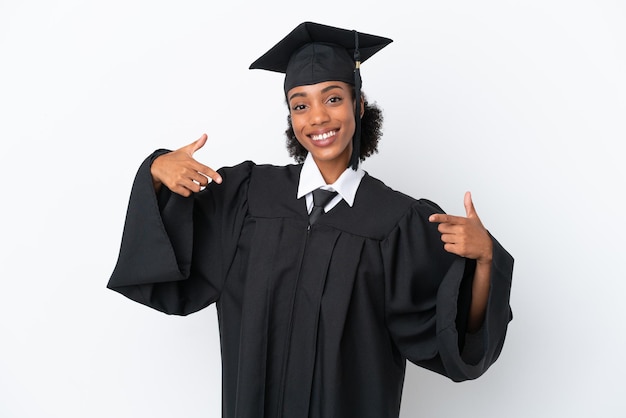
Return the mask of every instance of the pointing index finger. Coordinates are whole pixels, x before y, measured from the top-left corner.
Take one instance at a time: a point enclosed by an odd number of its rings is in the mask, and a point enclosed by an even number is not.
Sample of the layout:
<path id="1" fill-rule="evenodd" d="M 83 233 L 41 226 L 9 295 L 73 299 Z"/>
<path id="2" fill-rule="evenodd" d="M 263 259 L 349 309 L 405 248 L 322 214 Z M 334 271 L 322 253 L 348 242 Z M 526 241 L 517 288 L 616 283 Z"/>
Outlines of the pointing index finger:
<path id="1" fill-rule="evenodd" d="M 216 171 L 209 167 L 205 165 L 198 163 L 199 166 L 197 170 L 200 173 L 211 179 L 217 183 L 220 184 L 222 183 L 222 178 L 220 174 Z"/>
<path id="2" fill-rule="evenodd" d="M 205 165 L 198 162 L 197 160 L 193 160 L 195 164 L 194 169 L 199 173 L 206 177 L 211 179 L 220 185 L 222 182 L 222 178 L 219 173 L 211 168 Z M 187 145 L 186 147 L 189 151 L 191 156 L 205 145 L 207 141 L 208 137 L 205 133 L 199 138 L 195 141 Z"/>
<path id="3" fill-rule="evenodd" d="M 442 214 L 437 213 L 430 215 L 429 220 L 429 221 L 435 223 L 440 223 L 459 224 L 464 222 L 466 218 L 446 214 Z"/>
<path id="4" fill-rule="evenodd" d="M 436 213 L 431 215 L 430 214 L 429 221 L 435 223 L 439 223 L 446 222 L 446 215 L 444 214 L 440 214 Z"/>

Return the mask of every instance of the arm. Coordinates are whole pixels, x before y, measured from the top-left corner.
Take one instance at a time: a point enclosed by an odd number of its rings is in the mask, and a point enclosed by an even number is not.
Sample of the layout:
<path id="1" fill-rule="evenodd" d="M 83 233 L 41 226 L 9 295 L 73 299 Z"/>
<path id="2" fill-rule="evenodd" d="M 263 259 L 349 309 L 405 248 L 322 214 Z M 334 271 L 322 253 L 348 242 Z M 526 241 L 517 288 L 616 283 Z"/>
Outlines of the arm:
<path id="1" fill-rule="evenodd" d="M 489 258 L 477 257 L 473 260 L 453 253 L 456 247 L 434 222 L 443 214 L 439 207 L 422 199 L 407 218 L 403 219 L 381 245 L 385 265 L 386 287 L 386 316 L 387 326 L 396 345 L 404 357 L 415 364 L 446 376 L 455 381 L 474 379 L 483 374 L 497 359 L 502 349 L 511 315 L 509 299 L 513 263 L 513 259 L 500 244 L 483 229 L 476 228 L 486 234 L 479 242 L 486 244 L 492 262 L 483 265 Z M 469 324 L 472 328 L 473 334 L 467 333 Z M 442 246 L 436 243 L 445 240 Z M 431 217 L 434 210 L 438 215 Z"/>
<path id="2" fill-rule="evenodd" d="M 155 176 L 152 169 L 155 161 L 168 162 L 180 162 L 167 165 L 175 169 L 191 164 L 204 167 L 191 158 L 192 150 L 201 147 L 207 139 L 204 135 L 201 139 L 175 152 L 159 150 L 145 160 L 138 171 L 131 192 L 118 260 L 108 283 L 108 287 L 136 301 L 167 313 L 183 315 L 199 310 L 218 299 L 225 279 L 225 268 L 233 256 L 240 229 L 246 212 L 247 198 L 247 184 L 251 168 L 251 164 L 242 164 L 236 167 L 224 168 L 220 175 L 212 171 L 214 183 L 201 193 L 193 193 L 193 197 L 183 197 L 191 194 L 190 187 L 199 186 L 187 177 L 187 193 L 180 188 L 178 193 L 172 192 L 170 188 L 177 189 L 170 180 L 173 176 L 160 174 Z M 196 171 L 200 181 L 209 184 L 208 178 Z M 182 159 L 184 151 L 188 151 L 188 156 Z M 222 177 L 229 180 L 221 184 Z M 203 172 L 210 172 L 203 167 Z"/>
<path id="3" fill-rule="evenodd" d="M 478 217 L 471 198 L 471 194 L 468 191 L 463 199 L 467 217 L 461 217 L 442 214 L 435 214 L 429 217 L 430 222 L 439 223 L 438 229 L 441 234 L 441 239 L 444 243 L 444 249 L 449 252 L 467 258 L 476 260 L 476 266 L 472 286 L 472 297 L 468 323 L 468 331 L 473 334 L 481 327 L 484 319 L 490 287 L 491 268 L 493 257 L 493 243 L 491 237 Z"/>

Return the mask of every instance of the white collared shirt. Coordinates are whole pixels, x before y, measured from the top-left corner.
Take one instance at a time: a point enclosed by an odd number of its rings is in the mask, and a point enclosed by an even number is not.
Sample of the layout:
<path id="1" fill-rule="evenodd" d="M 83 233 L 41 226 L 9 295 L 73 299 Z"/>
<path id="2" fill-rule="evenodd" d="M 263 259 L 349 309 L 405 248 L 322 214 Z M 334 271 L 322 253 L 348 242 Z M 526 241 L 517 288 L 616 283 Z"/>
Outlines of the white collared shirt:
<path id="1" fill-rule="evenodd" d="M 348 167 L 333 184 L 326 184 L 315 162 L 310 154 L 308 154 L 303 165 L 300 176 L 297 194 L 297 200 L 305 196 L 308 213 L 311 212 L 313 205 L 312 193 L 314 189 L 321 188 L 339 193 L 325 206 L 324 211 L 328 212 L 343 199 L 352 208 L 357 190 L 364 175 L 365 171 L 359 166 L 356 171 Z"/>

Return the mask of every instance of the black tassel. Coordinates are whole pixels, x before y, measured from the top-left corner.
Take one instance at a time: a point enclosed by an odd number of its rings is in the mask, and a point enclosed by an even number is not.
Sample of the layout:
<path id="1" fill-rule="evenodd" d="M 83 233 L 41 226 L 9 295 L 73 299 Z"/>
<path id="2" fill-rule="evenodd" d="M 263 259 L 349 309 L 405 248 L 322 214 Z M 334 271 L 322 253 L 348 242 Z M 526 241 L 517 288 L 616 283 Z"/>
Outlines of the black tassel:
<path id="1" fill-rule="evenodd" d="M 353 147 L 352 153 L 349 165 L 352 169 L 356 171 L 359 165 L 360 159 L 361 129 L 361 82 L 362 82 L 360 74 L 360 57 L 358 33 L 357 31 L 353 31 L 355 35 L 355 45 L 354 56 L 355 66 L 354 77 L 356 106 L 355 107 L 355 130 L 352 143 Z"/>

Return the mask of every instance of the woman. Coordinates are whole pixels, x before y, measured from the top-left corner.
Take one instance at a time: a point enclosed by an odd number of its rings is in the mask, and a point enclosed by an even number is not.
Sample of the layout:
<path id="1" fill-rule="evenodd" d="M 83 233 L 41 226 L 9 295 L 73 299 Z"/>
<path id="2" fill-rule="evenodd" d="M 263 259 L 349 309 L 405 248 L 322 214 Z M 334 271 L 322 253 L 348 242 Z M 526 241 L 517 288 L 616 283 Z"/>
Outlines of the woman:
<path id="1" fill-rule="evenodd" d="M 392 40 L 305 21 L 250 67 L 285 72 L 285 94 L 290 113 L 289 150 L 300 164 L 279 167 L 248 162 L 216 171 L 194 160 L 192 155 L 208 140 L 206 136 L 174 152 L 159 149 L 142 164 L 133 185 L 119 259 L 108 286 L 134 300 L 169 314 L 187 315 L 216 302 L 219 317 L 223 371 L 223 417 L 398 417 L 406 359 L 457 381 L 478 378 L 499 356 L 511 316 L 509 301 L 513 259 L 484 228 L 467 193 L 465 199 L 467 218 L 446 215 L 430 200 L 417 200 L 392 190 L 360 169 L 359 162 L 376 150 L 380 126 L 380 111 L 366 102 L 360 90 L 360 64 Z M 318 189 L 329 191 L 328 200 L 320 205 Z"/>

